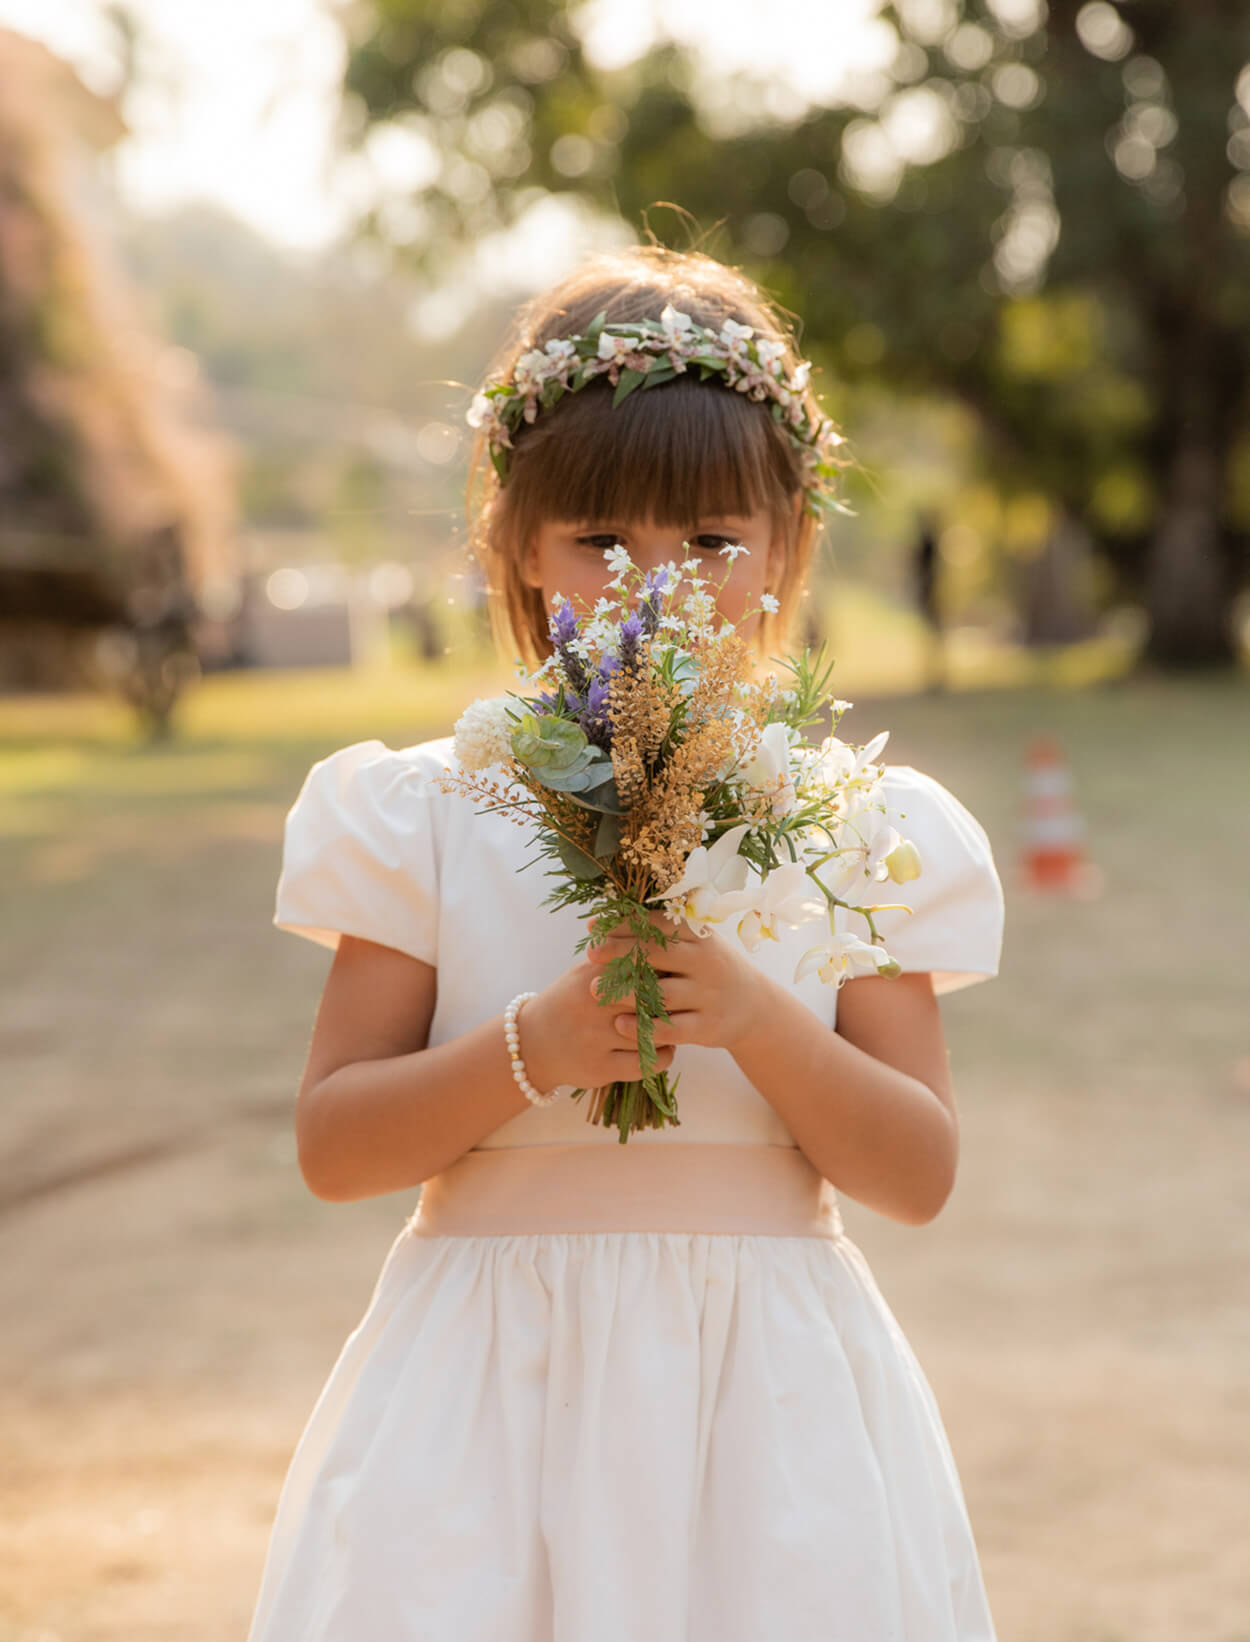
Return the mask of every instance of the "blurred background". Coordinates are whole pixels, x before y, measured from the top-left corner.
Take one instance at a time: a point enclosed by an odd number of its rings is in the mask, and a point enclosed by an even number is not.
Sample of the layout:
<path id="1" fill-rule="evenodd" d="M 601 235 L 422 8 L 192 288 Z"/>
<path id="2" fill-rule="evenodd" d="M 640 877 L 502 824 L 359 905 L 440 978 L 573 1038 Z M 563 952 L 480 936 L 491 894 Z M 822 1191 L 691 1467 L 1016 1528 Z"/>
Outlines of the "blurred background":
<path id="1" fill-rule="evenodd" d="M 467 701 L 511 682 L 491 643 L 462 515 L 468 400 L 515 304 L 597 247 L 653 237 L 743 265 L 799 316 L 822 396 L 862 461 L 819 555 L 802 636 L 830 641 L 849 741 L 890 729 L 888 756 L 943 779 L 990 831 L 1009 900 L 1001 977 L 943 1003 L 962 1121 L 961 1179 L 949 1206 L 921 1235 L 846 1205 L 846 1219 L 933 1382 L 960 1467 L 1002 1642 L 1248 1642 L 1250 1593 L 1243 1528 L 1250 1449 L 1250 1237 L 1244 1181 L 1250 1146 L 1250 831 L 1250 13 L 1236 0 L 904 0 L 592 0 L 572 8 L 540 0 L 0 1 L 0 1277 L 4 1322 L 0 1361 L 0 1642 L 207 1642 L 245 1634 L 280 1482 L 302 1424 L 413 1200 L 324 1205 L 299 1180 L 290 1114 L 327 955 L 269 929 L 284 815 L 313 759 L 371 735 L 397 747 L 447 732 Z"/>

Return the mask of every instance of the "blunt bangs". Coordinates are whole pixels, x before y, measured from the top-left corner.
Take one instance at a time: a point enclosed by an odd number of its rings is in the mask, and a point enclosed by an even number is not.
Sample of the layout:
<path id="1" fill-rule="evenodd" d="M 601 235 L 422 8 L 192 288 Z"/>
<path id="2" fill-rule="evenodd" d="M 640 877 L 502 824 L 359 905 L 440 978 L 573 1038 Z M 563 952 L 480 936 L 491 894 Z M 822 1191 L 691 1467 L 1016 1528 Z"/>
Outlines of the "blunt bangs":
<path id="1" fill-rule="evenodd" d="M 525 541 L 546 520 L 622 525 L 647 520 L 659 525 L 693 529 L 700 520 L 767 510 L 782 520 L 801 481 L 788 439 L 766 407 L 720 385 L 689 376 L 652 389 L 638 388 L 615 408 L 609 383 L 595 383 L 561 401 L 516 438 L 503 509 L 519 541 Z"/>

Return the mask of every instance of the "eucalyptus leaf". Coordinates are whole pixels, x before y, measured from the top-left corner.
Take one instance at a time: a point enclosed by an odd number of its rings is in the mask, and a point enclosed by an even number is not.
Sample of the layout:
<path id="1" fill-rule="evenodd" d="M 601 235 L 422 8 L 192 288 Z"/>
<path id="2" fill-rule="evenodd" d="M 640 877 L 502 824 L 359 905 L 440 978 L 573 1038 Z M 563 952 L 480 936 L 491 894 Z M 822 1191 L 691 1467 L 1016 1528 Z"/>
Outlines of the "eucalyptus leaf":
<path id="1" fill-rule="evenodd" d="M 601 763 L 588 761 L 567 770 L 554 770 L 548 767 L 534 767 L 531 772 L 542 784 L 552 790 L 573 795 L 592 789 L 602 784 L 603 780 Z"/>
<path id="2" fill-rule="evenodd" d="M 621 844 L 622 830 L 621 819 L 617 814 L 604 813 L 601 817 L 593 848 L 595 857 L 606 860 L 615 854 Z"/>
<path id="3" fill-rule="evenodd" d="M 580 801 L 591 808 L 615 815 L 621 815 L 625 813 L 614 778 L 610 777 L 597 786 L 584 789 L 580 796 Z"/>
<path id="4" fill-rule="evenodd" d="M 566 870 L 580 881 L 590 881 L 604 876 L 604 869 L 601 863 L 573 844 L 563 838 L 556 840 L 559 857 Z"/>
<path id="5" fill-rule="evenodd" d="M 593 755 L 599 750 L 590 747 L 584 732 L 577 724 L 553 715 L 540 716 L 527 711 L 511 734 L 511 748 L 517 760 L 538 774 L 546 770 L 558 771 L 584 767 L 588 754 Z"/>

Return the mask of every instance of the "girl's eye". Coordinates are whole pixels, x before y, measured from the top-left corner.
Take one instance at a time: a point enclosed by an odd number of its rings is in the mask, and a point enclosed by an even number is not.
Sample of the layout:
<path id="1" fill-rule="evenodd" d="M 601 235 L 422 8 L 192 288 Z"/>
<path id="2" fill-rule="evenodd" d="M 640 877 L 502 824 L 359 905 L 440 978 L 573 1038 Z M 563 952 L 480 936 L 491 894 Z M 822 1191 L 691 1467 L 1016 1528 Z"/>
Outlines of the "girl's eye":
<path id="1" fill-rule="evenodd" d="M 736 537 L 717 533 L 703 533 L 690 539 L 690 546 L 706 552 L 718 553 L 722 547 L 729 545 L 741 545 Z M 606 551 L 620 543 L 622 539 L 618 533 L 605 532 L 581 535 L 576 538 L 578 544 L 599 551 Z"/>

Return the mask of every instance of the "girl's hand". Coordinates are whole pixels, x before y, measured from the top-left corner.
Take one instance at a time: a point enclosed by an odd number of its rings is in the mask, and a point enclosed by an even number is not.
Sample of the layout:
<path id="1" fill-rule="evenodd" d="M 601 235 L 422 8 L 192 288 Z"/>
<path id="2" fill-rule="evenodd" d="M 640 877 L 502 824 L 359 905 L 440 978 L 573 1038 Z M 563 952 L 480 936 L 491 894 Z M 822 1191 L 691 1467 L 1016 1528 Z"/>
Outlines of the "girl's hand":
<path id="1" fill-rule="evenodd" d="M 672 1022 L 654 1021 L 654 1040 L 657 1047 L 690 1044 L 730 1049 L 755 1026 L 763 992 L 760 975 L 737 942 L 711 934 L 700 938 L 684 923 L 675 928 L 658 910 L 652 912 L 652 922 L 674 941 L 667 947 L 653 945 L 650 950 L 651 963 L 660 977 L 660 990 Z M 634 940 L 626 924 L 604 942 L 587 949 L 586 958 L 597 968 L 629 952 Z M 633 998 L 622 1000 L 609 1016 L 620 1039 L 635 1044 L 637 1027 Z"/>
<path id="2" fill-rule="evenodd" d="M 634 1022 L 634 1015 L 620 1016 L 626 1004 L 610 1008 L 601 1004 L 594 989 L 601 976 L 601 963 L 589 952 L 523 1007 L 517 1017 L 522 1054 L 530 1081 L 543 1092 L 564 1084 L 592 1090 L 615 1082 L 638 1082 L 643 1075 L 635 1034 L 618 1033 L 614 1022 L 618 1017 Z M 657 1035 L 656 1069 L 664 1072 L 672 1066 L 674 1047 L 660 1047 Z"/>

